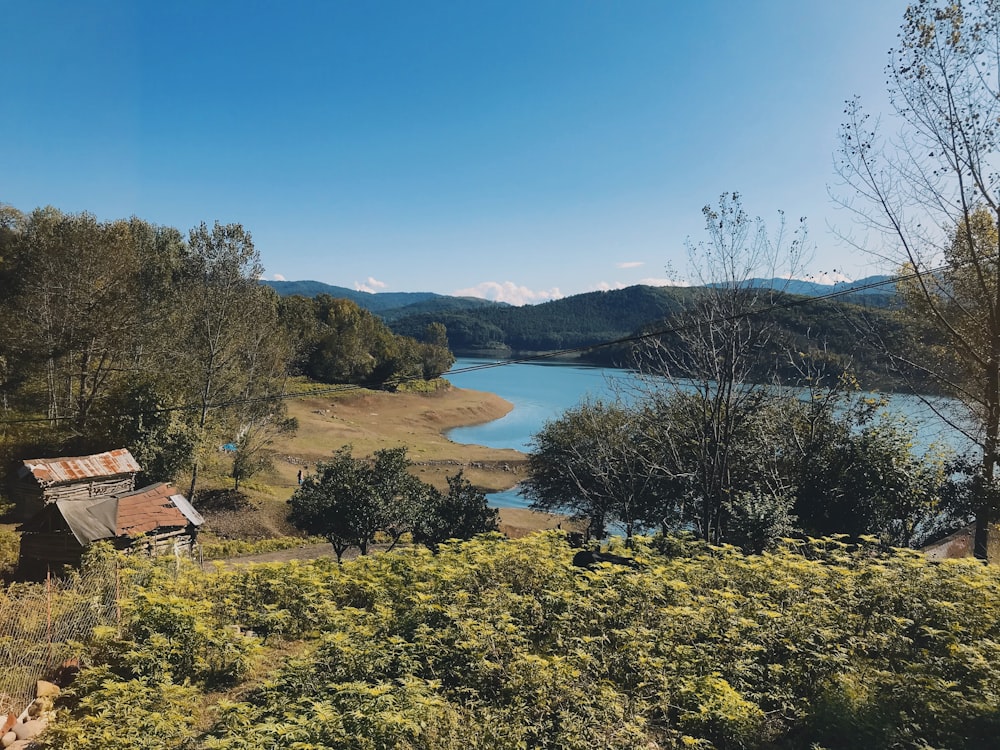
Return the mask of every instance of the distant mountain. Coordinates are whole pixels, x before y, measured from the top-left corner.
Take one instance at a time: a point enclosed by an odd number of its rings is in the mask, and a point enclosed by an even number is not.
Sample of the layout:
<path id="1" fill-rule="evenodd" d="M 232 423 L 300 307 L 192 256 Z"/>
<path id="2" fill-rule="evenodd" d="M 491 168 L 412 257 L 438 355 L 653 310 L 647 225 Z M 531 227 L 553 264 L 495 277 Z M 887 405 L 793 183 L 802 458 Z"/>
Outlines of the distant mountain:
<path id="1" fill-rule="evenodd" d="M 389 292 L 371 293 L 309 280 L 297 281 L 261 281 L 282 296 L 298 295 L 311 298 L 321 294 L 347 299 L 391 322 L 414 316 L 441 314 L 488 308 L 522 309 L 507 304 L 474 297 L 458 297 L 428 292 Z M 772 288 L 789 294 L 813 297 L 825 296 L 835 292 L 852 292 L 841 297 L 847 301 L 862 302 L 859 297 L 865 297 L 864 304 L 886 306 L 895 294 L 895 287 L 890 276 L 876 275 L 849 282 L 831 284 L 798 279 L 770 278 L 753 278 L 747 283 L 754 288 Z M 648 304 L 651 296 L 660 300 L 684 298 L 686 287 L 643 287 L 638 285 L 626 288 L 632 290 L 629 304 L 623 306 L 616 301 L 617 310 L 620 314 L 641 298 Z M 554 311 L 601 299 L 616 299 L 615 295 L 607 297 L 610 292 L 589 292 L 543 303 L 523 307 L 544 309 L 543 317 L 547 317 Z M 640 316 L 650 311 L 640 306 L 634 312 Z M 636 293 L 639 288 L 658 291 Z M 523 314 L 506 313 L 516 318 Z M 529 317 L 535 317 L 535 313 L 523 313 Z"/>
<path id="2" fill-rule="evenodd" d="M 380 316 L 388 322 L 403 317 L 428 313 L 442 313 L 469 310 L 485 307 L 509 307 L 508 303 L 500 303 L 476 297 L 457 297 L 427 292 L 393 292 L 371 293 L 328 284 L 316 281 L 278 281 L 262 280 L 261 283 L 274 289 L 281 296 L 289 296 L 296 295 L 311 298 L 321 294 L 325 294 L 335 298 L 351 300 L 361 307 Z"/>
<path id="3" fill-rule="evenodd" d="M 681 287 L 656 287 L 639 285 L 618 290 L 589 292 L 539 304 L 518 307 L 496 305 L 465 309 L 427 309 L 416 314 L 406 314 L 407 310 L 396 310 L 387 322 L 395 333 L 410 336 L 419 336 L 429 323 L 438 322 L 446 325 L 450 345 L 454 351 L 466 353 L 479 350 L 546 351 L 583 346 L 628 336 L 652 321 L 662 320 L 682 307 L 692 295 L 692 289 Z"/>
<path id="4" fill-rule="evenodd" d="M 834 283 L 824 283 L 801 279 L 772 278 L 768 279 L 760 278 L 749 279 L 748 284 L 755 288 L 770 288 L 780 290 L 789 294 L 814 297 L 850 291 L 855 295 L 891 296 L 895 294 L 895 284 L 891 281 L 893 277 L 886 275 L 874 275 L 854 281 L 845 281 Z"/>
<path id="5" fill-rule="evenodd" d="M 296 295 L 311 298 L 321 294 L 326 294 L 335 298 L 351 300 L 361 307 L 378 314 L 391 310 L 425 302 L 436 298 L 455 299 L 429 292 L 400 292 L 370 293 L 309 280 L 303 281 L 278 281 L 262 280 L 262 283 L 274 289 L 280 296 L 289 296 Z"/>

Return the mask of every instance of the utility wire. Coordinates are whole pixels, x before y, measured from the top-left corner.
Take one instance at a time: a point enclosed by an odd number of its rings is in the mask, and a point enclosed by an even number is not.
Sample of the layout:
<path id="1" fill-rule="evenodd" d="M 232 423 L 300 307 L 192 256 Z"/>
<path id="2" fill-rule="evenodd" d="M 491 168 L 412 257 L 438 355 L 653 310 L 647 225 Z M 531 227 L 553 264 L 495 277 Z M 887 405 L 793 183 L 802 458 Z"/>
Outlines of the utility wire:
<path id="1" fill-rule="evenodd" d="M 795 308 L 887 286 L 946 270 L 949 266 L 943 265 L 932 269 L 902 274 L 859 286 L 846 287 L 822 295 L 775 302 L 761 307 L 706 320 L 702 320 L 582 346 L 549 351 L 518 358 L 478 364 L 451 370 L 445 375 L 457 375 L 519 364 L 525 364 L 627 344 L 634 343 L 722 322 L 729 322 L 761 316 L 779 310 Z M 209 410 L 232 406 L 328 395 L 364 390 L 364 386 L 353 384 L 337 384 L 298 392 L 268 394 L 256 397 L 246 397 L 217 402 L 208 405 Z M 39 423 L 72 420 L 72 416 L 60 416 L 0 420 L 0 425 Z M 185 404 L 136 412 L 143 415 L 152 415 L 201 409 L 203 404 Z M 381 385 L 396 386 L 404 383 L 422 380 L 421 376 L 406 376 L 387 381 Z"/>

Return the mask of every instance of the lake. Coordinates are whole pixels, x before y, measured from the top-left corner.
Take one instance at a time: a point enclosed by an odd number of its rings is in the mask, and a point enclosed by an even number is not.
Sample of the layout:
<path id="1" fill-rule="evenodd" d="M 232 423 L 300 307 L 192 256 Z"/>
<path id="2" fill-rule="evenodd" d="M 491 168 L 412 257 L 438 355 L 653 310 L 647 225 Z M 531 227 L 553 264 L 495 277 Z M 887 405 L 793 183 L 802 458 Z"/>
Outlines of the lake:
<path id="1" fill-rule="evenodd" d="M 528 451 L 531 437 L 538 432 L 546 421 L 557 418 L 567 409 L 579 404 L 585 397 L 604 397 L 613 395 L 615 386 L 627 386 L 636 382 L 638 376 L 632 371 L 552 361 L 511 364 L 479 359 L 459 358 L 446 378 L 456 387 L 491 392 L 512 403 L 514 408 L 505 417 L 485 424 L 453 429 L 446 434 L 453 442 Z M 886 394 L 890 410 L 904 413 L 916 429 L 918 441 L 924 445 L 939 442 L 961 451 L 967 449 L 967 442 L 947 426 L 917 397 L 901 394 Z M 487 495 L 493 507 L 528 507 L 528 503 L 515 489 Z"/>

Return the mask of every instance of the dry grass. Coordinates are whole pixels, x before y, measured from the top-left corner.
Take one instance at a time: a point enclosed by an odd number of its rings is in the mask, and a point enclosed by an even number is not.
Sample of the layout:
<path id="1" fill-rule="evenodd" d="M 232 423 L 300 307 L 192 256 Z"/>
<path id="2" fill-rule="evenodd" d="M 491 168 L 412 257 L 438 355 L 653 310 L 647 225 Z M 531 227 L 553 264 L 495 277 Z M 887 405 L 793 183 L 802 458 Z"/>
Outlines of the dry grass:
<path id="1" fill-rule="evenodd" d="M 448 387 L 433 393 L 393 393 L 378 391 L 364 391 L 332 397 L 298 399 L 289 403 L 289 414 L 299 420 L 299 430 L 293 437 L 276 442 L 276 473 L 268 480 L 277 487 L 285 487 L 289 496 L 294 489 L 298 470 L 329 458 L 344 446 L 350 445 L 355 456 L 369 455 L 378 449 L 405 446 L 421 479 L 441 488 L 445 487 L 445 477 L 463 469 L 473 484 L 490 491 L 508 489 L 517 483 L 525 456 L 518 451 L 456 444 L 446 439 L 443 433 L 454 427 L 485 423 L 500 418 L 511 410 L 511 405 L 493 394 Z"/>
<path id="2" fill-rule="evenodd" d="M 297 533 L 286 523 L 287 500 L 297 486 L 297 471 L 307 472 L 348 444 L 355 456 L 365 456 L 383 448 L 405 446 L 417 477 L 441 489 L 446 488 L 446 478 L 461 470 L 472 483 L 487 492 L 511 489 L 524 475 L 526 456 L 516 450 L 457 444 L 448 440 L 443 433 L 451 428 L 484 423 L 503 417 L 513 407 L 495 394 L 447 387 L 432 393 L 394 393 L 379 391 L 365 391 L 289 400 L 289 414 L 300 422 L 297 434 L 275 441 L 275 470 L 246 483 L 244 490 L 250 504 L 245 510 L 213 511 L 207 514 L 208 532 L 224 538 L 258 539 Z M 518 509 L 501 509 L 501 528 L 512 537 L 540 529 L 567 526 L 564 517 Z M 224 456 L 212 467 L 206 467 L 204 488 L 231 487 Z"/>

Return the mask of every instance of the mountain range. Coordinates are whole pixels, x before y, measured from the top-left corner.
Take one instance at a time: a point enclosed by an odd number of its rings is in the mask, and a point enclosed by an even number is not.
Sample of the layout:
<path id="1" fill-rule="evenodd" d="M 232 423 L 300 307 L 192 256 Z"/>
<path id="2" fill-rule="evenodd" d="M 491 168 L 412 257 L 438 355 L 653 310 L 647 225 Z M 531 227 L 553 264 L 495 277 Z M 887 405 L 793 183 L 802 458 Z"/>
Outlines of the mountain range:
<path id="1" fill-rule="evenodd" d="M 449 348 L 458 355 L 501 358 L 542 353 L 574 356 L 591 363 L 613 366 L 628 365 L 633 357 L 636 338 L 653 336 L 673 347 L 685 344 L 670 332 L 670 317 L 691 304 L 699 295 L 698 287 L 637 285 L 621 289 L 583 293 L 534 305 L 517 306 L 480 299 L 427 293 L 370 293 L 309 281 L 290 282 L 265 281 L 281 295 L 324 295 L 348 299 L 382 318 L 394 333 L 423 341 L 432 322 L 445 325 Z M 777 305 L 770 313 L 773 349 L 763 358 L 793 369 L 780 375 L 791 383 L 797 376 L 796 367 L 819 368 L 834 378 L 851 371 L 866 388 L 898 388 L 897 375 L 889 372 L 880 350 L 872 345 L 872 329 L 883 342 L 909 336 L 908 328 L 920 323 L 895 314 L 895 285 L 892 276 L 872 276 L 852 282 L 826 284 L 805 280 L 758 278 L 748 283 L 755 288 L 775 288 L 777 298 L 794 304 Z M 797 365 L 787 365 L 790 350 L 803 358 Z"/>
<path id="2" fill-rule="evenodd" d="M 494 306 L 501 307 L 512 307 L 506 303 L 490 301 L 482 298 L 444 295 L 430 292 L 388 292 L 372 293 L 311 280 L 291 281 L 262 280 L 263 284 L 271 287 L 281 296 L 297 295 L 311 298 L 323 293 L 335 298 L 349 299 L 363 308 L 380 315 L 391 313 L 393 318 L 401 317 L 399 311 L 405 308 L 409 314 L 430 313 L 439 310 L 451 311 Z M 896 293 L 891 276 L 876 275 L 853 281 L 839 282 L 835 284 L 817 282 L 806 279 L 756 278 L 748 280 L 747 285 L 756 288 L 772 288 L 789 294 L 813 297 L 823 297 L 835 292 L 844 293 L 846 297 L 865 296 L 867 304 L 877 303 L 880 298 L 890 298 Z M 595 293 L 584 293 L 561 299 L 569 299 Z"/>

